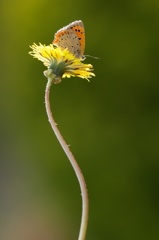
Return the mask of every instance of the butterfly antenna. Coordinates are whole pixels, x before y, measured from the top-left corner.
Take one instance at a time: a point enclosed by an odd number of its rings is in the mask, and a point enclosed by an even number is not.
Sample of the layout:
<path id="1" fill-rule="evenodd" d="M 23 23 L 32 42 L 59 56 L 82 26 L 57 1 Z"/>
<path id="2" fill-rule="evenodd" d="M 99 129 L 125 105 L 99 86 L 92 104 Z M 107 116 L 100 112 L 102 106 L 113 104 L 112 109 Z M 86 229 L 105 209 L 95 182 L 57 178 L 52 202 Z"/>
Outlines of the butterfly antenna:
<path id="1" fill-rule="evenodd" d="M 99 59 L 101 58 L 89 55 L 83 55 L 86 57 L 90 57 L 95 59 Z"/>

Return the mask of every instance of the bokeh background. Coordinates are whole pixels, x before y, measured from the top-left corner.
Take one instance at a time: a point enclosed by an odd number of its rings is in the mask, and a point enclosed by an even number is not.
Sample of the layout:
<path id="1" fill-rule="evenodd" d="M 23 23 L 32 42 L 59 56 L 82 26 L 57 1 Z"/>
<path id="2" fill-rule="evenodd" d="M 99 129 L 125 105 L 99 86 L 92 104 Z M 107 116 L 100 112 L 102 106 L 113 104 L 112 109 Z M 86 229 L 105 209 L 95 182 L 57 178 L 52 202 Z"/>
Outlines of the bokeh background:
<path id="1" fill-rule="evenodd" d="M 17 0 L 0 0 L 0 17 L 1 35 L 0 39 L 1 53 L 0 67 L 1 71 L 0 90 L 0 223 L 0 240 L 73 240 L 78 238 L 81 215 L 81 198 L 79 186 L 70 164 L 51 130 L 45 111 L 44 98 L 46 79 L 43 74 L 45 68 L 42 63 L 28 55 L 29 47 L 33 42 L 37 43 L 50 44 L 57 30 L 75 20 L 80 19 L 84 22 L 86 34 L 86 45 L 85 54 L 96 56 L 101 59 L 86 58 L 85 62 L 93 64 L 96 77 L 89 83 L 85 80 L 76 78 L 64 79 L 61 84 L 52 86 L 50 99 L 53 113 L 60 130 L 76 158 L 84 174 L 88 189 L 90 206 L 89 221 L 87 240 L 142 240 L 159 240 L 159 29 L 159 2 L 151 0 L 118 1 L 112 0 L 100 1 L 94 0 L 80 1 L 29 0 L 25 1 Z"/>

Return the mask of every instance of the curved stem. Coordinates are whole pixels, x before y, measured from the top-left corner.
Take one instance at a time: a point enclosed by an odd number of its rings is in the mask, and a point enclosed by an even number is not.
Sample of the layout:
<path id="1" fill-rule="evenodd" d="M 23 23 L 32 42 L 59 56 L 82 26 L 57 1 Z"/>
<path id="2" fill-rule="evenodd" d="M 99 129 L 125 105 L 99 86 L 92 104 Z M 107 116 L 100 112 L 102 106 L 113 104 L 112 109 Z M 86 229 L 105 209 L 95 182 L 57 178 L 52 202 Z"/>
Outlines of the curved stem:
<path id="1" fill-rule="evenodd" d="M 49 96 L 52 79 L 49 79 L 48 77 L 48 81 L 46 86 L 45 95 L 45 102 L 46 110 L 48 117 L 48 119 L 55 134 L 60 144 L 69 160 L 74 170 L 78 180 L 80 186 L 82 197 L 82 212 L 81 223 L 78 240 L 84 240 L 86 239 L 86 235 L 88 222 L 88 195 L 85 181 L 82 173 L 73 155 L 62 136 L 58 129 L 52 114 L 50 106 Z"/>

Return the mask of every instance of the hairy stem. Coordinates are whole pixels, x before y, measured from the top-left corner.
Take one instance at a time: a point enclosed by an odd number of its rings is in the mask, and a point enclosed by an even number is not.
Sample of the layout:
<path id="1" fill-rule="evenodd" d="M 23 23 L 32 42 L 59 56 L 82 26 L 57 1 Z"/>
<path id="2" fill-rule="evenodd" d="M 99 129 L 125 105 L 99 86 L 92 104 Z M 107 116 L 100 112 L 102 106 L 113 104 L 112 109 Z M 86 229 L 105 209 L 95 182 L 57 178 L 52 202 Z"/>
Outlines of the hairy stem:
<path id="1" fill-rule="evenodd" d="M 73 155 L 62 136 L 58 129 L 52 114 L 50 106 L 49 96 L 52 79 L 49 79 L 48 77 L 48 81 L 46 86 L 45 95 L 45 102 L 46 110 L 48 117 L 48 119 L 55 134 L 60 144 L 69 160 L 74 170 L 78 180 L 80 186 L 82 198 L 82 213 L 81 222 L 78 240 L 84 240 L 86 239 L 86 235 L 88 222 L 88 195 L 85 181 L 82 173 Z"/>

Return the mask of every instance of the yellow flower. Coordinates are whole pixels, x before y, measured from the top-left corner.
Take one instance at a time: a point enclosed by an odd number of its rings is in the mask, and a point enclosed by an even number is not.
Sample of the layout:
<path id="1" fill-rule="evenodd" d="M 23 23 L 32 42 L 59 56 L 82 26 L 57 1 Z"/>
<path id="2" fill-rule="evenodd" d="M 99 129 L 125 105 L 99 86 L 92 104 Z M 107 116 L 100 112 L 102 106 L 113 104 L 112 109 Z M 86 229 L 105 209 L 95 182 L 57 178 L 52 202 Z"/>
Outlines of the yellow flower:
<path id="1" fill-rule="evenodd" d="M 72 54 L 66 49 L 63 49 L 59 47 L 55 47 L 51 44 L 47 46 L 41 44 L 37 45 L 34 43 L 31 47 L 32 51 L 28 53 L 42 62 L 49 69 L 45 71 L 44 70 L 44 75 L 48 78 L 52 79 L 54 83 L 58 83 L 61 82 L 61 78 L 66 78 L 64 77 L 70 78 L 71 76 L 76 77 L 84 78 L 88 80 L 89 82 L 89 78 L 90 78 L 96 74 L 92 73 L 93 67 L 91 64 L 85 64 L 81 62 L 79 58 L 76 57 Z"/>

